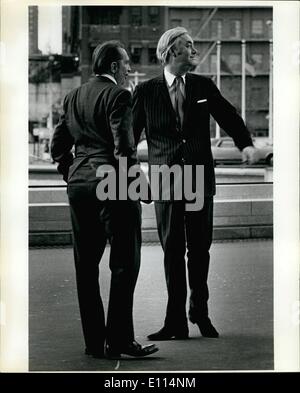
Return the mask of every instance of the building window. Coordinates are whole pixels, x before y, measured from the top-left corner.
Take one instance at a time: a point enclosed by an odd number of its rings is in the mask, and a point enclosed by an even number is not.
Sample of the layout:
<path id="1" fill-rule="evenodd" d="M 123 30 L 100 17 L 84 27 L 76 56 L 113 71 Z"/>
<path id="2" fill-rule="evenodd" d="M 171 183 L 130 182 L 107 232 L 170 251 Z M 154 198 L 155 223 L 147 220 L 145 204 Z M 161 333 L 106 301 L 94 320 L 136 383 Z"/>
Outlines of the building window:
<path id="1" fill-rule="evenodd" d="M 142 11 L 141 7 L 132 7 L 131 10 L 131 16 L 130 21 L 133 26 L 141 26 L 142 24 Z"/>
<path id="2" fill-rule="evenodd" d="M 157 48 L 148 48 L 148 63 L 151 64 L 157 64 L 156 49 Z"/>
<path id="3" fill-rule="evenodd" d="M 149 20 L 149 24 L 152 25 L 158 25 L 159 23 L 159 7 L 151 6 L 149 8 L 149 14 L 148 16 Z"/>
<path id="4" fill-rule="evenodd" d="M 172 19 L 171 22 L 171 28 L 174 28 L 178 26 L 182 26 L 182 19 Z"/>
<path id="5" fill-rule="evenodd" d="M 217 72 L 217 56 L 216 54 L 212 54 L 211 56 L 210 54 L 210 71 L 212 74 L 216 74 Z"/>
<path id="6" fill-rule="evenodd" d="M 189 22 L 189 28 L 191 36 L 193 37 L 197 36 L 198 33 L 200 29 L 200 19 L 190 19 Z"/>
<path id="7" fill-rule="evenodd" d="M 222 21 L 216 19 L 211 21 L 211 37 L 214 38 L 218 38 L 218 39 L 222 37 Z"/>
<path id="8" fill-rule="evenodd" d="M 252 59 L 254 64 L 252 65 L 254 66 L 256 70 L 261 70 L 263 67 L 263 55 L 261 54 L 252 54 L 251 59 Z"/>
<path id="9" fill-rule="evenodd" d="M 120 7 L 110 7 L 102 6 L 104 7 L 94 6 L 88 6 L 87 9 L 89 17 L 89 20 L 90 24 L 109 25 L 119 25 L 120 23 Z"/>
<path id="10" fill-rule="evenodd" d="M 241 21 L 239 20 L 231 20 L 230 23 L 230 37 L 232 38 L 239 39 L 241 36 Z"/>
<path id="11" fill-rule="evenodd" d="M 256 19 L 258 20 L 252 20 L 251 29 L 251 31 L 252 35 L 257 36 L 261 36 L 263 33 L 263 20 L 262 20 Z"/>
<path id="12" fill-rule="evenodd" d="M 131 56 L 131 60 L 133 64 L 141 64 L 142 47 L 141 46 L 137 46 L 133 45 L 131 47 L 131 52 L 130 50 Z"/>
<path id="13" fill-rule="evenodd" d="M 239 54 L 230 54 L 228 60 L 229 58 L 229 66 L 232 71 L 240 72 L 241 70 L 241 58 Z"/>
<path id="14" fill-rule="evenodd" d="M 251 108 L 256 109 L 260 109 L 263 107 L 263 103 L 264 95 L 261 87 L 252 87 L 251 90 L 250 103 L 249 103 Z"/>

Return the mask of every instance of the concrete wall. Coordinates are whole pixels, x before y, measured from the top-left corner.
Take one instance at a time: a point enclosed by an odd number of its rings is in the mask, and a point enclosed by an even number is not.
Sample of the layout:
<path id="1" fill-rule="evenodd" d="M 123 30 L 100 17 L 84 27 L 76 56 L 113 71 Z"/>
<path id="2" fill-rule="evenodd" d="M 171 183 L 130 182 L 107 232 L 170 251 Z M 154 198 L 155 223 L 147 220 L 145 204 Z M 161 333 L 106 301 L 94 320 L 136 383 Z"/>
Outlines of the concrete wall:
<path id="1" fill-rule="evenodd" d="M 214 219 L 214 240 L 225 239 L 270 238 L 273 236 L 273 197 L 272 184 L 246 185 L 240 185 L 226 185 L 218 186 L 215 200 Z M 52 188 L 32 188 L 29 192 L 29 240 L 30 246 L 35 246 L 61 244 L 71 244 L 71 225 L 68 205 L 64 187 Z M 158 242 L 155 216 L 153 203 L 149 205 L 143 204 L 142 217 L 143 242 Z"/>

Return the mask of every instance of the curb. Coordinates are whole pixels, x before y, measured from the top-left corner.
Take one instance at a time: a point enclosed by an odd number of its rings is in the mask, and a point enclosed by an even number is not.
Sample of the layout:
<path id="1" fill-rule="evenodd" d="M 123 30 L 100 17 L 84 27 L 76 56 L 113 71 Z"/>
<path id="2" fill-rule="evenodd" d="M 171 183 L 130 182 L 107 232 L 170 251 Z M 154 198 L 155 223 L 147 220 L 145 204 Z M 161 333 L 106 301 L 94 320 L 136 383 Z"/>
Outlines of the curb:
<path id="1" fill-rule="evenodd" d="M 243 240 L 250 239 L 273 239 L 273 225 L 268 226 L 259 226 L 251 227 L 247 226 L 235 227 L 215 227 L 213 231 L 213 241 L 224 240 L 235 240 L 239 239 Z M 72 246 L 72 231 L 66 231 L 64 232 L 31 232 L 29 235 L 29 247 L 58 246 Z M 146 244 L 159 243 L 158 233 L 156 229 L 146 229 L 142 231 L 142 242 Z"/>

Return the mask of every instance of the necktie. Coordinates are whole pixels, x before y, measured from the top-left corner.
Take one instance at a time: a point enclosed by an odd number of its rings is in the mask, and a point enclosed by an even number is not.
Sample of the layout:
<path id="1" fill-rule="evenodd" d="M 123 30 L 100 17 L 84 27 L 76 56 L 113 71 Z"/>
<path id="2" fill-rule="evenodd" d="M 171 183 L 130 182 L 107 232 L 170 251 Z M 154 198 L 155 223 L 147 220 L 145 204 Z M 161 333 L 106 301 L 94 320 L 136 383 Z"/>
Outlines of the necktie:
<path id="1" fill-rule="evenodd" d="M 184 99 L 183 90 L 183 80 L 181 76 L 177 76 L 175 80 L 175 109 L 177 121 L 180 130 L 181 130 L 183 122 L 184 111 L 183 110 Z"/>

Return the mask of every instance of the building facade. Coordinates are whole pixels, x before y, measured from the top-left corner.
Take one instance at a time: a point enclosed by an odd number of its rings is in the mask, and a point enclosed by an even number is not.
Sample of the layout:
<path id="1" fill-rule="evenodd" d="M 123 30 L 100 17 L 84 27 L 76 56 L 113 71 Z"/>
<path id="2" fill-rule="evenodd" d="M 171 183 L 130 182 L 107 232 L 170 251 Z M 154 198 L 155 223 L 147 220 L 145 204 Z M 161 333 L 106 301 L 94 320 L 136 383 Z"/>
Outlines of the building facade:
<path id="1" fill-rule="evenodd" d="M 246 71 L 245 122 L 253 135 L 264 136 L 269 135 L 270 68 L 270 53 L 272 34 L 272 7 L 189 7 L 129 6 L 62 6 L 62 41 L 63 55 L 60 60 L 67 61 L 79 58 L 79 69 L 63 71 L 60 64 L 59 70 L 49 67 L 49 59 L 38 55 L 38 6 L 29 6 L 29 42 L 30 120 L 35 122 L 45 118 L 53 100 L 59 108 L 65 94 L 71 89 L 88 80 L 91 75 L 91 59 L 94 48 L 101 42 L 114 39 L 123 42 L 131 58 L 132 71 L 128 88 L 133 89 L 136 84 L 158 75 L 161 71 L 161 67 L 156 58 L 156 48 L 159 37 L 166 29 L 178 26 L 184 26 L 193 38 L 200 57 L 200 64 L 193 72 L 212 78 L 216 83 L 219 75 L 220 88 L 224 96 L 241 112 L 242 104 L 242 40 L 245 40 L 246 56 Z M 217 76 L 217 40 L 220 50 L 220 74 Z M 215 135 L 215 126 L 212 121 L 211 136 Z"/>
<path id="2" fill-rule="evenodd" d="M 272 7 L 216 7 L 212 8 L 186 7 L 168 7 L 168 21 L 169 27 L 184 26 L 190 33 L 200 54 L 200 64 L 194 72 L 213 78 L 217 82 L 217 41 L 219 41 L 220 49 L 220 88 L 224 96 L 241 112 L 242 90 L 242 40 L 245 40 L 246 64 L 246 87 L 245 102 L 246 107 L 245 120 L 249 129 L 254 136 L 267 136 L 269 132 L 270 58 L 270 53 L 272 49 Z"/>
<path id="3" fill-rule="evenodd" d="M 270 41 L 272 37 L 272 7 L 187 7 L 131 6 L 93 6 L 71 7 L 63 6 L 63 48 L 69 53 L 78 53 L 80 60 L 80 66 L 82 82 L 88 80 L 91 75 L 91 61 L 92 53 L 96 45 L 107 40 L 117 39 L 123 42 L 131 58 L 132 73 L 129 87 L 133 88 L 135 84 L 153 77 L 161 73 L 161 67 L 156 60 L 156 48 L 159 37 L 167 29 L 177 26 L 185 26 L 193 38 L 200 55 L 200 63 L 194 72 L 217 80 L 217 41 L 220 41 L 221 62 L 220 87 L 224 96 L 228 99 L 241 111 L 242 91 L 242 40 L 245 40 L 246 50 L 246 107 L 245 120 L 249 129 L 253 135 L 264 136 L 268 135 L 269 121 L 269 107 Z M 212 126 L 212 137 L 216 128 Z"/>
<path id="4" fill-rule="evenodd" d="M 28 30 L 29 48 L 29 55 L 36 54 L 40 52 L 38 48 L 38 6 L 29 6 L 28 9 L 28 26 L 29 32 Z"/>
<path id="5" fill-rule="evenodd" d="M 81 41 L 81 8 L 83 7 L 78 7 L 62 6 L 62 54 L 68 54 L 77 55 L 80 50 L 79 46 Z"/>
<path id="6" fill-rule="evenodd" d="M 109 40 L 119 40 L 124 44 L 131 58 L 132 73 L 136 72 L 145 75 L 140 75 L 139 80 L 144 77 L 144 79 L 148 79 L 157 74 L 158 64 L 155 54 L 157 42 L 164 30 L 166 25 L 165 14 L 165 7 L 151 6 L 134 6 L 130 7 L 120 6 L 108 7 L 110 6 L 82 6 L 79 13 L 81 17 L 80 50 L 82 81 L 86 81 L 91 76 L 91 58 L 94 48 L 100 43 Z M 134 77 L 132 76 L 132 82 L 134 82 Z"/>

